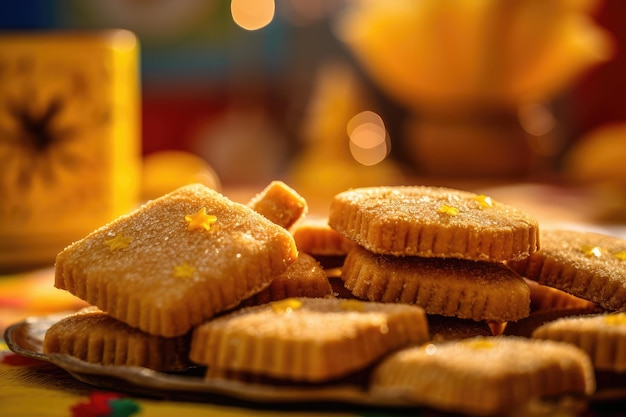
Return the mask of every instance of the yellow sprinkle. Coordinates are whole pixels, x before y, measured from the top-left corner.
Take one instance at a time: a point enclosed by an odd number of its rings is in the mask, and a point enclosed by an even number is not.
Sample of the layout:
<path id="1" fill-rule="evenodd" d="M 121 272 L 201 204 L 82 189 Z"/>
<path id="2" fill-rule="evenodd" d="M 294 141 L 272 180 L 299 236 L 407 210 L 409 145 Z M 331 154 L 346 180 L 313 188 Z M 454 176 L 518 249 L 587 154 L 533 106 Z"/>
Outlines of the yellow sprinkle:
<path id="1" fill-rule="evenodd" d="M 607 324 L 614 325 L 626 325 L 626 313 L 612 313 L 614 314 L 610 314 L 605 317 L 605 321 Z"/>
<path id="2" fill-rule="evenodd" d="M 438 212 L 440 213 L 447 214 L 452 216 L 456 216 L 459 212 L 459 209 L 455 207 L 442 204 L 439 209 Z"/>
<path id="3" fill-rule="evenodd" d="M 626 251 L 618 251 L 620 252 L 613 253 L 613 256 L 620 260 L 621 261 L 626 261 Z"/>
<path id="4" fill-rule="evenodd" d="M 202 207 L 197 213 L 188 215 L 185 216 L 185 219 L 188 223 L 188 230 L 199 229 L 209 230 L 212 224 L 213 224 L 217 221 L 217 217 L 214 215 L 208 215 L 206 212 L 206 208 Z"/>
<path id="5" fill-rule="evenodd" d="M 484 195 L 478 195 L 473 198 L 479 203 L 479 206 L 481 209 L 491 207 L 493 206 L 493 202 L 491 198 L 491 197 Z"/>
<path id="6" fill-rule="evenodd" d="M 113 251 L 121 249 L 127 248 L 132 240 L 132 238 L 130 237 L 126 237 L 121 234 L 117 234 L 116 236 L 111 239 L 107 240 L 105 240 L 105 244 L 109 246 L 110 251 Z"/>
<path id="7" fill-rule="evenodd" d="M 345 300 L 340 303 L 340 307 L 342 310 L 351 311 L 363 311 L 364 309 L 364 303 L 358 300 L 348 299 L 346 300 Z"/>
<path id="8" fill-rule="evenodd" d="M 294 310 L 298 309 L 302 306 L 302 302 L 294 298 L 289 298 L 274 302 L 271 304 L 272 308 L 275 313 L 290 313 Z"/>
<path id="9" fill-rule="evenodd" d="M 471 348 L 476 349 L 490 349 L 494 347 L 495 345 L 492 341 L 484 339 L 478 339 L 476 340 L 470 340 L 465 342 L 465 344 Z"/>
<path id="10" fill-rule="evenodd" d="M 193 276 L 193 275 L 197 269 L 190 265 L 186 262 L 182 264 L 174 267 L 173 272 L 173 276 L 177 278 L 187 278 Z"/>
<path id="11" fill-rule="evenodd" d="M 585 255 L 585 256 L 590 257 L 596 257 L 598 258 L 602 256 L 602 249 L 596 246 L 592 246 L 588 245 L 590 246 L 585 246 L 581 247 L 581 249 Z"/>

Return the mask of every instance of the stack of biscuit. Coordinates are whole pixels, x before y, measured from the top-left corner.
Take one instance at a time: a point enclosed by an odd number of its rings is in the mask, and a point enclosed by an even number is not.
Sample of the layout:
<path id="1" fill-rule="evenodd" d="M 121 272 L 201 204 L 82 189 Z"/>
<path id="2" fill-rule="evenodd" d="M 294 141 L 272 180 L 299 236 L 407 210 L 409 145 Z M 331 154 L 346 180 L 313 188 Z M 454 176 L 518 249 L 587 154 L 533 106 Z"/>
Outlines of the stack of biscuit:
<path id="1" fill-rule="evenodd" d="M 492 323 L 515 321 L 528 316 L 530 307 L 530 291 L 523 278 L 505 265 L 506 261 L 524 259 L 537 250 L 539 242 L 539 230 L 537 221 L 527 213 L 492 200 L 488 197 L 454 189 L 422 186 L 364 188 L 349 190 L 337 195 L 331 204 L 328 220 L 330 227 L 357 243 L 347 255 L 342 268 L 342 277 L 345 286 L 355 297 L 373 301 L 418 304 L 429 314 Z"/>
<path id="2" fill-rule="evenodd" d="M 55 285 L 87 301 L 94 307 L 67 317 L 51 327 L 44 340 L 45 352 L 68 354 L 89 362 L 121 366 L 140 366 L 175 372 L 190 366 L 206 366 L 206 379 L 229 379 L 266 384 L 331 384 L 358 380 L 362 389 L 383 398 L 401 398 L 418 406 L 470 414 L 499 414 L 541 398 L 569 394 L 589 396 L 596 390 L 597 369 L 624 372 L 623 359 L 618 353 L 610 358 L 590 351 L 582 340 L 598 339 L 603 351 L 620 352 L 621 335 L 611 339 L 565 336 L 569 331 L 540 329 L 541 324 L 572 313 L 626 310 L 626 285 L 623 281 L 626 244 L 605 237 L 539 230 L 538 222 L 528 213 L 477 194 L 449 188 L 418 186 L 356 188 L 335 195 L 326 218 L 307 218 L 307 202 L 283 182 L 275 181 L 244 205 L 198 184 L 179 188 L 100 228 L 64 249 L 57 257 Z M 527 325 L 533 314 L 558 311 L 558 315 Z M 620 332 L 621 317 L 607 320 Z M 568 250 L 580 258 L 562 257 Z"/>

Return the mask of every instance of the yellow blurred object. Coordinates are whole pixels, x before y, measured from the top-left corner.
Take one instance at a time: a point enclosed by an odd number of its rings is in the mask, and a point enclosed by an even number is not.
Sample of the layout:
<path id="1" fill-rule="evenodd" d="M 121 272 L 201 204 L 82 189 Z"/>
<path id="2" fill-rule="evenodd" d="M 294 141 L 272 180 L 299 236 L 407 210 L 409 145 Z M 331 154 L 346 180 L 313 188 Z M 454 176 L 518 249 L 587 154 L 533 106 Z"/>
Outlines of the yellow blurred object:
<path id="1" fill-rule="evenodd" d="M 582 0 L 539 1 L 535 0 L 504 1 L 500 0 L 475 0 L 471 1 L 445 0 L 396 0 L 390 1 L 354 0 L 339 23 L 338 32 L 340 37 L 351 49 L 375 81 L 398 101 L 412 108 L 444 108 L 494 104 L 515 106 L 521 102 L 546 100 L 569 84 L 586 69 L 609 58 L 612 53 L 611 37 L 607 32 L 592 22 L 588 14 L 596 7 L 596 1 Z"/>
<path id="2" fill-rule="evenodd" d="M 334 195 L 351 187 L 396 184 L 403 180 L 404 176 L 400 169 L 390 159 L 383 159 L 372 165 L 366 165 L 357 161 L 350 147 L 350 130 L 354 131 L 356 127 L 352 126 L 356 116 L 365 113 L 374 113 L 366 110 L 371 103 L 351 68 L 341 62 L 332 62 L 322 67 L 318 74 L 313 93 L 309 105 L 307 118 L 304 120 L 302 136 L 306 141 L 303 152 L 294 159 L 290 168 L 288 181 L 305 197 L 311 206 L 311 211 L 327 210 L 327 205 Z M 375 126 L 383 130 L 385 126 Z M 374 124 L 369 120 L 368 125 Z"/>
<path id="3" fill-rule="evenodd" d="M 564 176 L 575 184 L 588 188 L 592 193 L 592 202 L 596 208 L 597 215 L 600 220 L 626 222 L 626 160 L 626 121 L 611 122 L 591 130 L 579 139 L 564 157 L 562 171 Z"/>
<path id="4" fill-rule="evenodd" d="M 5 33 L 0 38 L 0 158 L 0 269 L 22 268 L 40 264 L 52 264 L 57 253 L 70 243 L 116 217 L 134 208 L 139 203 L 141 152 L 139 106 L 139 45 L 135 35 L 125 29 L 89 32 L 55 32 Z"/>
<path id="5" fill-rule="evenodd" d="M 602 181 L 606 181 L 621 185 L 626 191 L 626 122 L 613 122 L 598 127 L 585 134 L 575 143 L 564 158 L 563 171 L 570 179 L 582 183 L 590 183 Z"/>
<path id="6" fill-rule="evenodd" d="M 405 127 L 406 154 L 419 172 L 435 176 L 515 177 L 526 176 L 551 167 L 549 159 L 561 150 L 562 140 L 556 123 L 539 135 L 526 131 L 518 119 L 519 109 L 530 104 L 544 107 L 591 67 L 609 59 L 613 52 L 612 38 L 608 32 L 594 23 L 590 16 L 599 3 L 592 0 L 419 0 L 353 0 L 338 21 L 338 35 L 347 45 L 368 74 L 394 100 L 408 108 L 413 114 Z M 538 153 L 536 143 L 550 147 L 550 155 Z"/>
<path id="7" fill-rule="evenodd" d="M 221 188 L 220 180 L 210 164 L 200 157 L 188 151 L 166 150 L 152 153 L 144 157 L 143 166 L 143 175 L 142 198 L 145 201 L 157 198 L 181 186 L 193 183 L 201 183 L 212 189 L 217 190 Z"/>

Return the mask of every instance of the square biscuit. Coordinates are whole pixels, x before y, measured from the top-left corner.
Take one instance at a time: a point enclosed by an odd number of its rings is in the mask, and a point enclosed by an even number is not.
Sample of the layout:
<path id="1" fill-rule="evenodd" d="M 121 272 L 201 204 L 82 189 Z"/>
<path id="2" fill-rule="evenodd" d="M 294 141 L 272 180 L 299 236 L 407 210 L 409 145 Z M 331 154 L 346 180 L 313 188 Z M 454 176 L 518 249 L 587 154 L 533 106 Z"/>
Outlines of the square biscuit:
<path id="1" fill-rule="evenodd" d="M 246 206 L 233 201 L 204 185 L 194 184 L 183 187 L 145 204 L 133 212 L 118 218 L 70 245 L 57 255 L 55 267 L 55 287 L 68 291 L 129 325 L 155 335 L 170 337 L 184 334 L 194 326 L 218 313 L 236 305 L 242 300 L 267 287 L 273 278 L 285 271 L 298 255 L 294 239 L 289 232 Z"/>

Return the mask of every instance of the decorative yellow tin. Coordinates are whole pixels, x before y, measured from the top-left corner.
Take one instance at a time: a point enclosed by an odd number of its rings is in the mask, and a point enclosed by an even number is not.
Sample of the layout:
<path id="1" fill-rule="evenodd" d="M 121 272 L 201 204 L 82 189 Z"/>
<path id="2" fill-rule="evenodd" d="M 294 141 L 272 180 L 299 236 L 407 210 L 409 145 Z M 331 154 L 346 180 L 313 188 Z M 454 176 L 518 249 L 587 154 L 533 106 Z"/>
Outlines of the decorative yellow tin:
<path id="1" fill-rule="evenodd" d="M 139 45 L 136 37 L 126 29 L 94 32 L 41 32 L 0 34 L 0 269 L 4 270 L 53 264 L 56 254 L 68 244 L 135 207 L 139 203 L 141 162 L 139 61 Z"/>

